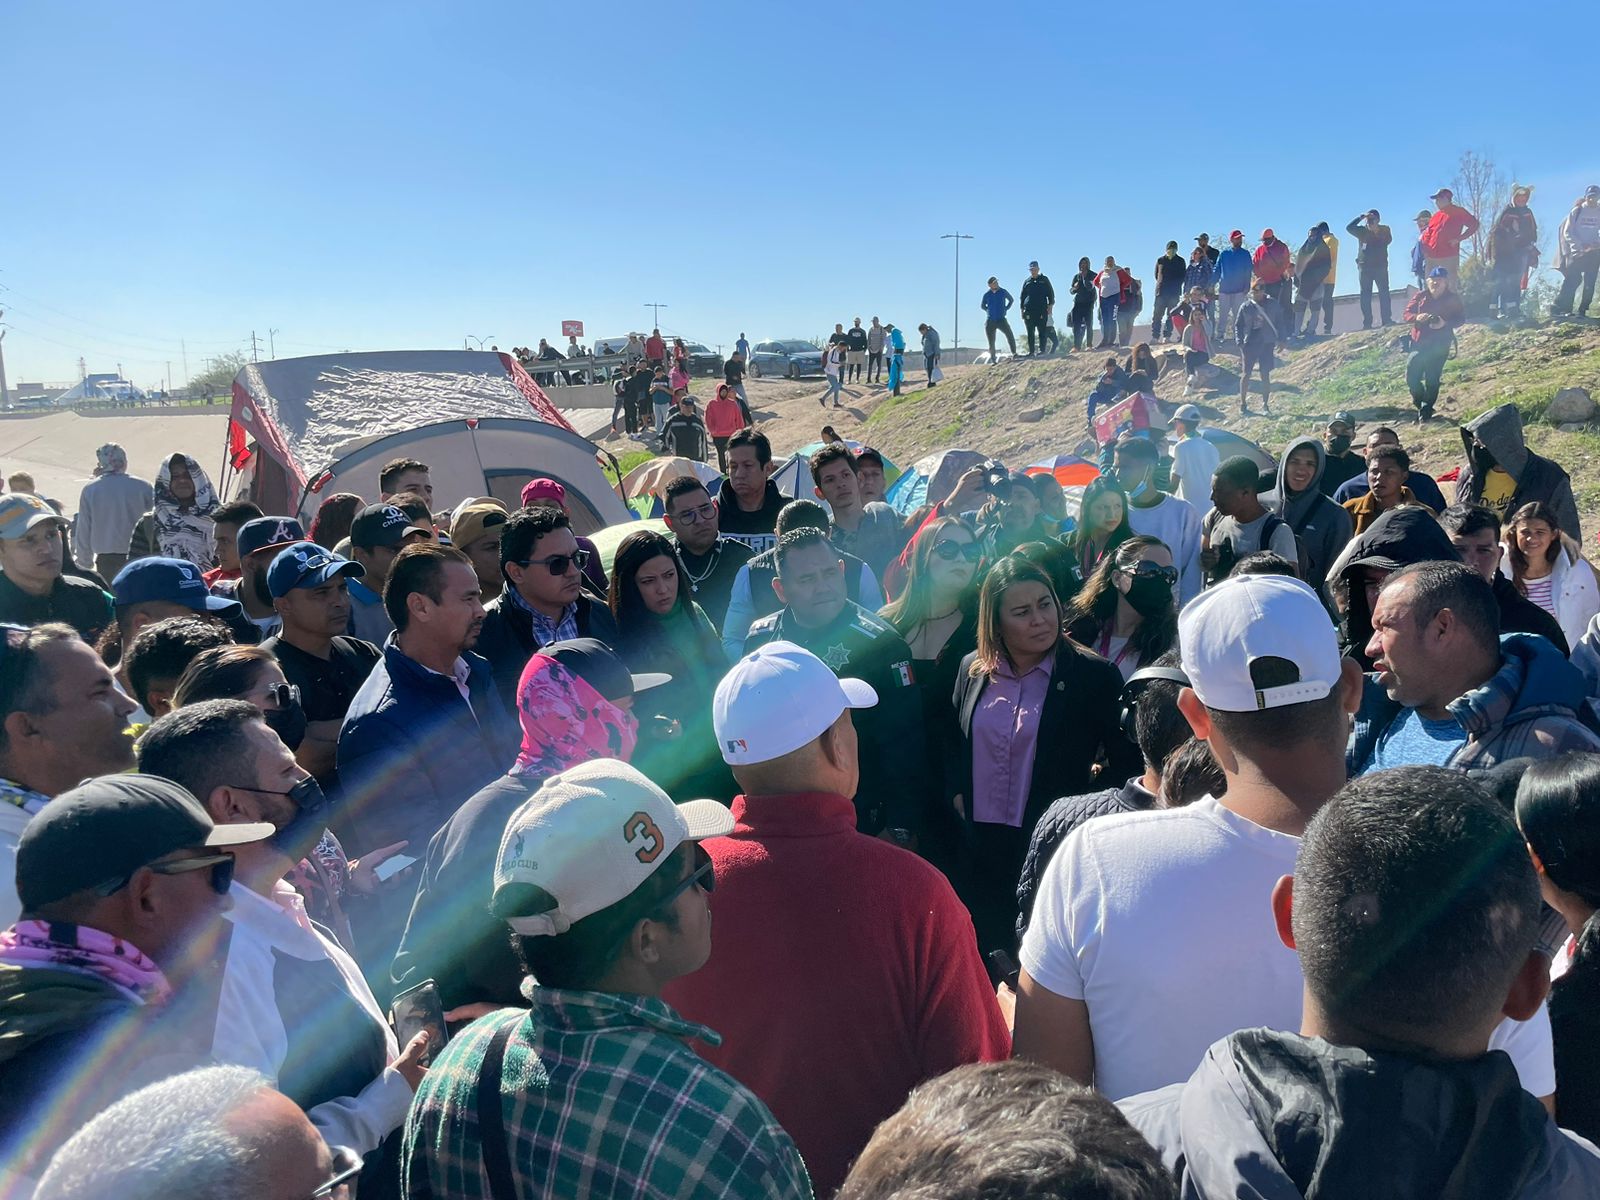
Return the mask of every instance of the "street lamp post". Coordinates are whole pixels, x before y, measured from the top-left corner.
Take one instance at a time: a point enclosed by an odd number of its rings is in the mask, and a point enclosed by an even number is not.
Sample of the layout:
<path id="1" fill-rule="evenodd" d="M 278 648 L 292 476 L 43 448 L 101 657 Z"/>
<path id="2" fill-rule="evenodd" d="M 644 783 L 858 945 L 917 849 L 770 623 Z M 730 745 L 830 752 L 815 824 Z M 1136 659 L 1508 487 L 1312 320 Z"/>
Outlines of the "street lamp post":
<path id="1" fill-rule="evenodd" d="M 972 240 L 973 235 L 957 232 L 941 235 L 941 240 L 954 240 L 955 248 L 955 306 L 953 336 L 953 345 L 955 350 L 959 355 L 959 312 L 961 305 L 960 297 L 959 274 L 960 240 Z"/>
<path id="2" fill-rule="evenodd" d="M 472 349 L 469 343 L 476 342 L 478 350 L 482 351 L 484 343 L 492 340 L 497 335 L 489 335 L 482 337 L 468 334 L 464 339 L 464 349 Z"/>

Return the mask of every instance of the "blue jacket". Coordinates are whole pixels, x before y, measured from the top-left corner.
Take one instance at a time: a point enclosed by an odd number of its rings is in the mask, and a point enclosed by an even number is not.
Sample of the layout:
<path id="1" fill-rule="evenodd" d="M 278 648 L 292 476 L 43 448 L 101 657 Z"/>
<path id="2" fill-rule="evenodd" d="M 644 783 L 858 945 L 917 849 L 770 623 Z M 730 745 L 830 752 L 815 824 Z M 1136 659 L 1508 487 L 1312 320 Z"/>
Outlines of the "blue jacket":
<path id="1" fill-rule="evenodd" d="M 463 802 L 511 768 L 520 747 L 520 730 L 495 690 L 488 660 L 469 652 L 463 656 L 469 667 L 470 708 L 452 679 L 428 670 L 401 652 L 391 636 L 382 658 L 354 697 L 339 733 L 337 752 L 341 797 L 333 824 L 352 856 L 402 840 L 409 841 L 409 853 L 420 856 L 432 837 Z"/>
<path id="2" fill-rule="evenodd" d="M 1424 276 L 1426 265 L 1426 251 L 1420 238 L 1414 243 L 1411 253 L 1411 266 L 1412 274 L 1420 279 Z"/>
<path id="3" fill-rule="evenodd" d="M 1485 683 L 1446 705 L 1467 733 L 1467 740 L 1446 765 L 1454 769 L 1486 768 L 1516 757 L 1551 758 L 1568 751 L 1600 752 L 1600 737 L 1579 721 L 1577 714 L 1584 708 L 1586 693 L 1584 676 L 1546 639 L 1530 633 L 1501 634 L 1502 668 Z M 1347 771 L 1353 776 L 1371 757 L 1383 732 L 1403 713 L 1402 705 L 1390 699 L 1374 674 L 1369 674 L 1347 748 Z"/>
<path id="4" fill-rule="evenodd" d="M 1246 247 L 1229 247 L 1222 250 L 1216 264 L 1215 279 L 1219 292 L 1229 294 L 1248 291 L 1253 273 L 1253 259 L 1250 251 Z"/>
<path id="5" fill-rule="evenodd" d="M 1008 310 L 1013 303 L 1013 297 L 1005 289 L 1001 288 L 996 290 L 986 289 L 981 299 L 980 304 L 985 311 L 989 320 L 998 321 L 1005 318 Z"/>

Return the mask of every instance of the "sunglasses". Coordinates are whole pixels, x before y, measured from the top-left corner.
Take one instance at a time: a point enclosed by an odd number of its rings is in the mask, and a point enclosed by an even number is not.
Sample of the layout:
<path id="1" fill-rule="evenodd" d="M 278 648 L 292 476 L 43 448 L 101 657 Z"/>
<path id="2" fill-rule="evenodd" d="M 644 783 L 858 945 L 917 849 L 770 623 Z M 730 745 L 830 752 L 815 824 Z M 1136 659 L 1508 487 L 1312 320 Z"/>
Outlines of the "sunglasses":
<path id="1" fill-rule="evenodd" d="M 277 709 L 287 709 L 301 706 L 301 694 L 299 686 L 285 683 L 274 683 L 267 686 L 267 697 Z"/>
<path id="2" fill-rule="evenodd" d="M 235 860 L 231 854 L 214 854 L 145 865 L 155 874 L 171 876 L 210 868 L 210 886 L 217 895 L 225 895 L 229 891 L 234 875 Z M 130 884 L 136 870 L 119 879 L 110 881 L 94 889 L 101 896 L 110 896 Z"/>
<path id="3" fill-rule="evenodd" d="M 339 1188 L 348 1184 L 361 1173 L 364 1165 L 363 1160 L 359 1153 L 350 1147 L 340 1146 L 331 1148 L 334 1173 L 330 1178 L 311 1194 L 311 1200 L 332 1196 Z"/>
<path id="4" fill-rule="evenodd" d="M 960 558 L 964 558 L 970 563 L 978 563 L 983 555 L 983 547 L 977 542 L 962 543 L 954 540 L 945 540 L 934 544 L 933 554 L 945 562 L 953 562 Z"/>
<path id="5" fill-rule="evenodd" d="M 695 870 L 671 890 L 661 901 L 659 907 L 663 910 L 669 907 L 681 895 L 692 887 L 698 886 L 709 895 L 714 891 L 715 882 L 714 865 L 709 855 L 697 842 L 694 849 Z"/>
<path id="6" fill-rule="evenodd" d="M 585 569 L 591 556 L 589 551 L 580 548 L 571 554 L 554 555 L 541 560 L 520 560 L 515 563 L 524 568 L 535 566 L 546 566 L 552 576 L 559 577 L 566 575 L 570 566 L 575 565 L 580 572 Z"/>
<path id="7" fill-rule="evenodd" d="M 1144 578 L 1159 578 L 1170 587 L 1176 584 L 1179 578 L 1179 571 L 1174 566 L 1163 566 L 1147 561 L 1141 561 L 1130 567 L 1124 569 L 1124 573 L 1135 579 Z"/>

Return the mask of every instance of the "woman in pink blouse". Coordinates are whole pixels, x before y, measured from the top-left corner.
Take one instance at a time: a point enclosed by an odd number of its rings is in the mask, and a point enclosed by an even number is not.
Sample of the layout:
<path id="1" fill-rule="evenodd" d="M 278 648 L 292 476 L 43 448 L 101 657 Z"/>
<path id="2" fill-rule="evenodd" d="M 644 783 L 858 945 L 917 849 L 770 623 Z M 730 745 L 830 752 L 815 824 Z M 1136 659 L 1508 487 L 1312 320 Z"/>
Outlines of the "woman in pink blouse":
<path id="1" fill-rule="evenodd" d="M 1138 753 L 1119 728 L 1121 676 L 1107 661 L 1067 640 L 1062 631 L 1062 610 L 1049 576 L 1026 558 L 1013 554 L 998 561 L 985 579 L 979 598 L 977 650 L 964 660 L 953 699 L 961 735 L 952 741 L 945 788 L 966 829 L 966 855 L 957 886 L 972 912 L 981 950 L 1015 950 L 1016 885 L 1033 827 L 1052 800 L 1088 791 L 1098 763 L 1105 779 L 1120 782 L 1141 770 Z"/>

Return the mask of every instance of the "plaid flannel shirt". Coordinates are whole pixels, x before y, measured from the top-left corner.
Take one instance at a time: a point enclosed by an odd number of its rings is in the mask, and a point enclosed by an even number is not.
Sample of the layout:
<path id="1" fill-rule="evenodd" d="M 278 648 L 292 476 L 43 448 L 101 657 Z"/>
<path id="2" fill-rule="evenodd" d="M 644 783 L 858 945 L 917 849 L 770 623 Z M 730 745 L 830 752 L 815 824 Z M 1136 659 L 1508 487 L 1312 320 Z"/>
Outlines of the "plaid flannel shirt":
<path id="1" fill-rule="evenodd" d="M 688 1038 L 718 1044 L 719 1034 L 684 1019 L 659 998 L 539 987 L 524 983 L 533 1010 L 506 1010 L 481 1019 L 457 1035 L 436 1060 L 420 1086 L 406 1122 L 402 1152 L 403 1192 L 408 1200 L 487 1200 L 492 1194 L 483 1164 L 475 1095 L 487 1048 L 500 1026 L 516 1026 L 506 1045 L 500 1094 L 512 1167 L 519 1197 L 584 1197 L 588 1200 L 717 1197 L 810 1200 L 813 1190 L 795 1145 L 760 1100 L 685 1044 Z"/>

